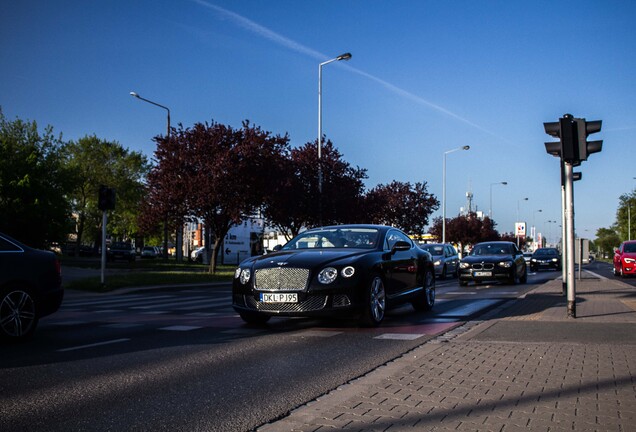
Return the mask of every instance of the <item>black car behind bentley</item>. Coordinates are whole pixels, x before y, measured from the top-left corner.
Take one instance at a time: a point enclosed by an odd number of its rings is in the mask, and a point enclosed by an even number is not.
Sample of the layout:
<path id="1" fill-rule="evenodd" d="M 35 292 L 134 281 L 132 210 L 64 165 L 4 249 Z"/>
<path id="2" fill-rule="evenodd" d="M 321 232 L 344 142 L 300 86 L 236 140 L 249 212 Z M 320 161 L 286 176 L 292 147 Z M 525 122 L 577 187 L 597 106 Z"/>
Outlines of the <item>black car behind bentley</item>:
<path id="1" fill-rule="evenodd" d="M 360 317 L 363 324 L 375 327 L 382 322 L 387 308 L 410 301 L 416 310 L 430 310 L 435 303 L 435 277 L 431 255 L 418 247 L 405 233 L 392 227 L 373 225 L 339 225 L 308 230 L 295 237 L 278 251 L 263 256 L 253 257 L 241 263 L 236 271 L 233 283 L 233 307 L 247 323 L 265 323 L 271 316 L 331 316 Z"/>
<path id="2" fill-rule="evenodd" d="M 460 285 L 465 286 L 471 281 L 478 283 L 486 281 L 502 281 L 513 284 L 518 282 L 526 283 L 527 279 L 527 269 L 525 260 L 523 254 L 513 242 L 495 241 L 493 242 L 485 242 L 476 244 L 469 255 L 462 259 L 460 263 L 459 278 Z"/>
<path id="3" fill-rule="evenodd" d="M 0 233 L 0 339 L 14 341 L 25 339 L 29 337 L 34 333 L 40 318 L 56 312 L 60 307 L 64 293 L 61 283 L 61 270 L 60 263 L 52 252 L 33 249 L 4 234 Z"/>

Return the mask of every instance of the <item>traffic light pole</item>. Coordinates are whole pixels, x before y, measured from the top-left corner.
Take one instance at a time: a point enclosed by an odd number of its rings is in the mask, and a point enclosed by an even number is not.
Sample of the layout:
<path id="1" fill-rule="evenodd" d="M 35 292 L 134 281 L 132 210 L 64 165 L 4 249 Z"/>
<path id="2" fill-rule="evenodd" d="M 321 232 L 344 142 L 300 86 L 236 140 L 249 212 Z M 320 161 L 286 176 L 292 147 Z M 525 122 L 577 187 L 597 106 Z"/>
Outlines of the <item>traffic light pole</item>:
<path id="1" fill-rule="evenodd" d="M 107 215 L 107 211 L 103 210 L 102 224 L 101 259 L 101 285 L 104 286 L 105 282 L 105 277 L 106 255 L 106 237 Z"/>
<path id="2" fill-rule="evenodd" d="M 576 318 L 576 303 L 575 272 L 575 239 L 574 222 L 573 189 L 573 164 L 564 161 L 564 181 L 565 201 L 564 216 L 566 229 L 565 230 L 565 251 L 567 286 L 567 318 Z"/>
<path id="3" fill-rule="evenodd" d="M 565 296 L 567 295 L 567 274 L 566 243 L 566 239 L 567 227 L 565 213 L 566 204 L 565 191 L 565 165 L 563 161 L 560 162 L 561 174 L 561 203 L 562 207 L 561 218 L 561 248 L 562 258 L 561 262 L 562 272 L 562 295 Z"/>

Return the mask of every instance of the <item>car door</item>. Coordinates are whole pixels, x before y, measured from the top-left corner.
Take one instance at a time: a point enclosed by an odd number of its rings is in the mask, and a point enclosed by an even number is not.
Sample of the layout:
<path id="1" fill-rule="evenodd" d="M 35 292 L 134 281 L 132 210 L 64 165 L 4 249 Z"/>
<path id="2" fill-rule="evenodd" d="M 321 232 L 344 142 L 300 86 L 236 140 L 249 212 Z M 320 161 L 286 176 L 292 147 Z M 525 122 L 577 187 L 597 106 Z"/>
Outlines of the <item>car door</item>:
<path id="1" fill-rule="evenodd" d="M 451 271 L 453 275 L 456 274 L 457 269 L 459 260 L 457 253 L 454 248 L 454 247 L 450 245 L 445 245 L 445 253 L 447 265 L 447 268 Z"/>
<path id="2" fill-rule="evenodd" d="M 402 232 L 397 230 L 389 230 L 385 238 L 385 266 L 387 270 L 386 276 L 387 290 L 387 295 L 389 298 L 394 297 L 411 290 L 417 285 L 417 277 L 418 265 L 416 252 L 412 240 Z M 394 250 L 394 246 L 398 241 L 407 242 L 411 247 L 407 250 Z"/>

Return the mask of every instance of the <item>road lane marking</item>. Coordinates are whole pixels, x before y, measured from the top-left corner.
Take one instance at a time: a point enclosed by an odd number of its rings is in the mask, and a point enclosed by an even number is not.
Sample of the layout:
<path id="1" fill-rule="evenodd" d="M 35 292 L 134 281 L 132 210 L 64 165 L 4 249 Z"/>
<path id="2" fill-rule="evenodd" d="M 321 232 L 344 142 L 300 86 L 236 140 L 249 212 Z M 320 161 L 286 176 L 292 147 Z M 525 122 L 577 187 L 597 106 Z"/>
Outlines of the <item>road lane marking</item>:
<path id="1" fill-rule="evenodd" d="M 425 334 L 414 334 L 392 333 L 386 333 L 378 336 L 374 337 L 374 339 L 395 340 L 414 340 L 419 338 L 423 336 L 425 336 Z"/>
<path id="2" fill-rule="evenodd" d="M 129 341 L 131 340 L 128 338 L 120 338 L 122 339 L 118 339 L 100 342 L 78 346 L 61 349 L 56 350 L 59 352 L 65 352 L 72 351 L 89 348 L 107 345 L 117 343 Z"/>

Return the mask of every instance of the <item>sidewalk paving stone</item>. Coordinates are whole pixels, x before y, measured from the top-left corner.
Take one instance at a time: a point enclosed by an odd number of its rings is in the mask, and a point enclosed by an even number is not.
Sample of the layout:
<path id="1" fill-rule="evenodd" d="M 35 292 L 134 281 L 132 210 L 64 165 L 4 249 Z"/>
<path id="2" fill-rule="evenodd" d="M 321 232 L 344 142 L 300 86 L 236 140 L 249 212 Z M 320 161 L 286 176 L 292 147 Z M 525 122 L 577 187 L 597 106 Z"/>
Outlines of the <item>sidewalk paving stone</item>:
<path id="1" fill-rule="evenodd" d="M 475 325 L 469 325 L 464 332 L 426 343 L 388 364 L 294 411 L 287 417 L 259 428 L 259 432 L 343 430 L 348 431 L 409 431 L 413 430 L 478 431 L 636 431 L 636 289 L 619 281 L 588 276 L 577 282 L 576 319 L 568 317 L 560 279 L 547 283 L 501 310 L 497 310 Z"/>

